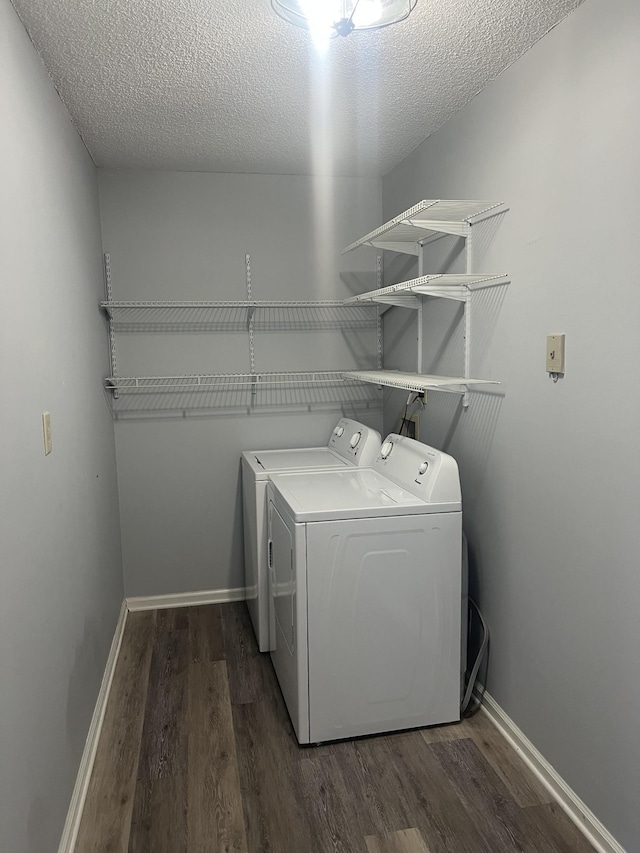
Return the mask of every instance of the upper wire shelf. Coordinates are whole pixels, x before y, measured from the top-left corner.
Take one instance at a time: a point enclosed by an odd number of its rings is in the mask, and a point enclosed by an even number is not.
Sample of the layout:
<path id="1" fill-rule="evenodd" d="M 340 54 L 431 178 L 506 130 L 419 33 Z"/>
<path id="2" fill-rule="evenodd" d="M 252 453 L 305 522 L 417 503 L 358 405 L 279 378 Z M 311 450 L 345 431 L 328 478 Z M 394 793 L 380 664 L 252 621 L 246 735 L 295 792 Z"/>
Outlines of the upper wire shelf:
<path id="1" fill-rule="evenodd" d="M 471 226 L 506 209 L 504 202 L 457 200 L 422 200 L 415 205 L 348 246 L 343 251 L 343 255 L 362 246 L 370 246 L 415 255 L 419 254 L 421 244 L 444 234 L 449 234 L 467 237 Z"/>
<path id="2" fill-rule="evenodd" d="M 441 390 L 465 394 L 469 385 L 500 384 L 498 381 L 460 377 L 430 375 L 415 373 L 409 373 L 392 370 L 384 370 L 380 371 L 350 371 L 344 374 L 350 378 L 383 386 L 418 392 L 425 392 L 429 390 Z"/>
<path id="3" fill-rule="evenodd" d="M 113 322 L 116 331 L 122 332 L 151 331 L 245 331 L 251 319 L 254 331 L 345 330 L 376 329 L 377 315 L 370 305 L 346 305 L 343 300 L 293 301 L 276 300 L 268 301 L 112 301 L 100 302 L 101 307 Z"/>
<path id="4" fill-rule="evenodd" d="M 419 304 L 418 296 L 434 296 L 463 302 L 467 301 L 469 294 L 474 290 L 509 283 L 507 275 L 455 274 L 434 274 L 421 276 L 417 278 L 360 294 L 345 300 L 345 305 L 368 304 L 380 303 L 410 308 L 417 308 Z"/>

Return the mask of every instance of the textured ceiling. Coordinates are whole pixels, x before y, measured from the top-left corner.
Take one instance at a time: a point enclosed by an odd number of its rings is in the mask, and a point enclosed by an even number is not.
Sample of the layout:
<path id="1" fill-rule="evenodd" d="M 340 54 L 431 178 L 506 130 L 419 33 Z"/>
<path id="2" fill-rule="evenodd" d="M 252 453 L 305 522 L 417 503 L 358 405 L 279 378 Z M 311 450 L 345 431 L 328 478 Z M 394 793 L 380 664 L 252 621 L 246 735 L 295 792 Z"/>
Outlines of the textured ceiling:
<path id="1" fill-rule="evenodd" d="M 308 33 L 278 19 L 265 0 L 12 0 L 97 165 L 110 167 L 294 174 L 331 171 L 336 174 L 383 176 L 583 0 L 421 0 L 409 19 L 390 28 L 333 40 L 324 58 L 319 58 Z"/>

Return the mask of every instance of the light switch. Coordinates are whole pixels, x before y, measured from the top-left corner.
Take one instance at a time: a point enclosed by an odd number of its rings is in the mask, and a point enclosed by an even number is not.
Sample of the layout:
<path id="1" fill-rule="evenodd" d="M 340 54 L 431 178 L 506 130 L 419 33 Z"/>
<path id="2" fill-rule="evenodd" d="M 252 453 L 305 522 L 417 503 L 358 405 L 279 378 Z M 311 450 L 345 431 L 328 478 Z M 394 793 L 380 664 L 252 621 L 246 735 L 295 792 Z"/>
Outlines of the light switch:
<path id="1" fill-rule="evenodd" d="M 547 337 L 546 371 L 550 373 L 564 374 L 565 370 L 565 334 L 555 334 Z"/>
<path id="2" fill-rule="evenodd" d="M 52 450 L 52 438 L 51 431 L 50 412 L 43 412 L 42 415 L 43 437 L 44 443 L 44 451 L 45 455 L 49 455 Z"/>

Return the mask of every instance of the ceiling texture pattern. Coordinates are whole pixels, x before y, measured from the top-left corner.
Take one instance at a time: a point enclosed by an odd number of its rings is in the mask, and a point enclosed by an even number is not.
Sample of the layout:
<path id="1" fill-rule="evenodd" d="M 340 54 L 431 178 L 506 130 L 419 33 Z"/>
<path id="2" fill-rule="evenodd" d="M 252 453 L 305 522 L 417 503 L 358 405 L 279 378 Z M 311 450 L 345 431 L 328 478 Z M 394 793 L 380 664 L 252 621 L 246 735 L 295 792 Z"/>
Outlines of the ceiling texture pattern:
<path id="1" fill-rule="evenodd" d="M 280 20 L 264 0 L 12 0 L 58 91 L 98 167 L 280 174 L 305 174 L 328 171 L 338 175 L 383 176 L 578 5 L 583 0 L 420 0 L 410 19 L 382 30 L 358 33 L 331 41 L 325 55 L 318 54 L 309 33 Z"/>

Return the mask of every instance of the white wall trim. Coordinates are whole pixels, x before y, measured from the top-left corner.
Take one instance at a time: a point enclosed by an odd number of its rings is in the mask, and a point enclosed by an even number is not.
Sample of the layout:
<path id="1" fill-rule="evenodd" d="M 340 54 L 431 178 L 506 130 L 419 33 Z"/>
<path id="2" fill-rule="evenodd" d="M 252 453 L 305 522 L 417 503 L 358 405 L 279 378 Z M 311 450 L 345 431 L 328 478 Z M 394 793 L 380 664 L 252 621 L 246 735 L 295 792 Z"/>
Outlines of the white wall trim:
<path id="1" fill-rule="evenodd" d="M 122 642 L 128 611 L 125 600 L 123 601 L 93 714 L 80 763 L 59 847 L 57 853 L 73 853 L 76 844 L 79 828 L 104 718 L 109 695 Z"/>
<path id="2" fill-rule="evenodd" d="M 246 588 L 241 588 L 203 591 L 150 596 L 129 597 L 125 599 L 128 610 L 133 611 L 170 608 L 177 607 L 234 602 L 246 599 Z"/>
<path id="3" fill-rule="evenodd" d="M 482 710 L 502 735 L 516 751 L 562 809 L 599 853 L 625 853 L 625 851 L 592 812 L 529 740 L 489 693 L 485 691 L 482 696 Z"/>

